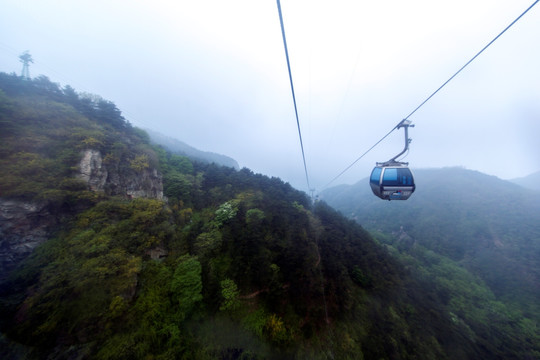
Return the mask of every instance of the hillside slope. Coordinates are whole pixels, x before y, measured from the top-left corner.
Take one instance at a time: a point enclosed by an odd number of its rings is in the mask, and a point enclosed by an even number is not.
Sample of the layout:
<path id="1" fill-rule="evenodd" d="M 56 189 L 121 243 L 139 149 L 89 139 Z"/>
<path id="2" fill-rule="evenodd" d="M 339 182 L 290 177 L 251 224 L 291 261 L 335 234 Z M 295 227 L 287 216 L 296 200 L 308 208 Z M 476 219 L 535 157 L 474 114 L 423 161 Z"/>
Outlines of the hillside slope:
<path id="1" fill-rule="evenodd" d="M 540 195 L 509 182 L 473 171 L 457 168 L 415 170 L 417 192 L 406 202 L 384 202 L 372 195 L 367 179 L 351 186 L 342 186 L 327 190 L 322 196 L 331 205 L 356 221 L 404 254 L 411 255 L 429 269 L 425 259 L 427 250 L 451 264 L 459 265 L 473 276 L 479 277 L 499 301 L 509 306 L 520 321 L 538 322 L 540 318 L 540 307 L 537 300 L 540 296 Z"/>
<path id="2" fill-rule="evenodd" d="M 206 163 L 214 163 L 223 166 L 231 167 L 238 170 L 239 168 L 237 161 L 227 156 L 211 152 L 203 151 L 197 149 L 189 145 L 184 142 L 149 129 L 144 129 L 149 135 L 152 142 L 164 147 L 169 151 L 189 158 L 194 161 Z"/>
<path id="3" fill-rule="evenodd" d="M 106 196 L 163 198 L 163 187 L 161 175 L 157 170 L 158 161 L 156 152 L 149 146 L 148 135 L 127 123 L 114 104 L 95 95 L 84 94 L 80 96 L 70 87 L 61 89 L 45 77 L 40 77 L 30 81 L 22 81 L 16 75 L 0 74 L 0 179 L 0 279 L 4 279 L 12 268 L 36 247 L 48 238 L 64 217 L 93 205 Z"/>
<path id="4" fill-rule="evenodd" d="M 508 180 L 511 182 L 519 185 L 525 188 L 530 189 L 536 191 L 540 191 L 540 171 L 539 171 L 524 177 Z"/>
<path id="5" fill-rule="evenodd" d="M 277 179 L 213 164 L 202 164 L 149 145 L 147 134 L 128 125 L 114 105 L 98 97 L 81 96 L 69 87 L 62 89 L 44 77 L 25 82 L 13 75 L 0 74 L 1 165 L 11 171 L 0 174 L 0 201 L 39 206 L 32 216 L 52 219 L 41 233 L 42 240 L 7 279 L 0 279 L 0 357 L 15 359 L 180 359 L 446 359 L 533 358 L 539 349 L 529 343 L 535 339 L 515 317 L 487 291 L 478 279 L 461 272 L 452 284 L 468 284 L 462 289 L 454 288 L 470 310 L 448 305 L 449 298 L 412 267 L 412 261 L 400 263 L 391 253 L 394 248 L 377 243 L 364 229 L 321 202 L 311 205 L 308 196 Z M 4 212 L 0 232 L 2 244 L 13 243 L 14 234 L 24 240 L 29 226 L 14 226 L 16 219 Z M 440 272 L 455 271 L 451 264 L 431 256 Z M 96 153 L 86 171 L 85 155 Z"/>

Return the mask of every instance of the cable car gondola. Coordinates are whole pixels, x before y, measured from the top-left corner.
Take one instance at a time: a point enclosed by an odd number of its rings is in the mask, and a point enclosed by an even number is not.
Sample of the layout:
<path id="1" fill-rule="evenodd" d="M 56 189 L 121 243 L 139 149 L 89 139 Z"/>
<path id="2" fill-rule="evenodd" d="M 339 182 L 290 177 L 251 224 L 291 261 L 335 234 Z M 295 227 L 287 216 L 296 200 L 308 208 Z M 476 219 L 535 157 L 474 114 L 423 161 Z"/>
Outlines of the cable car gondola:
<path id="1" fill-rule="evenodd" d="M 393 158 L 386 162 L 381 163 L 377 163 L 370 176 L 370 185 L 374 194 L 380 198 L 386 200 L 407 200 L 415 190 L 414 176 L 408 166 L 408 163 L 396 161 L 396 159 L 407 151 L 411 140 L 408 137 L 408 126 L 413 127 L 410 120 L 404 120 L 396 126 L 399 130 L 402 126 L 405 130 L 405 146 L 404 150 Z"/>

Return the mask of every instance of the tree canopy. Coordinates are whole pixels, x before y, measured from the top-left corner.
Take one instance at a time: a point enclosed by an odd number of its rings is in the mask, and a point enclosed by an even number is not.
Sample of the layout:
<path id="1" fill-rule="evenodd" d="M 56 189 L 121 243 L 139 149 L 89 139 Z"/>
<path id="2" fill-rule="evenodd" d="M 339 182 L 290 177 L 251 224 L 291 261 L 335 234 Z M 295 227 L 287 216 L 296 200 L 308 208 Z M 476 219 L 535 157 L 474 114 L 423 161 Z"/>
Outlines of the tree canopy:
<path id="1" fill-rule="evenodd" d="M 37 248 L 0 288 L 1 358 L 191 359 L 272 359 L 295 358 L 326 359 L 411 359 L 535 358 L 539 353 L 535 321 L 498 300 L 482 280 L 425 247 L 417 247 L 415 254 L 404 252 L 380 233 L 376 237 L 323 202 L 312 203 L 309 197 L 281 180 L 240 169 L 195 162 L 149 143 L 145 133 L 126 122 L 114 104 L 95 96 L 80 94 L 70 87 L 61 88 L 45 78 L 24 82 L 14 75 L 0 74 L 0 164 L 4 170 L 0 175 L 0 200 L 43 201 L 59 220 L 48 241 Z M 136 175 L 149 165 L 161 173 L 166 199 L 132 198 L 106 191 L 94 192 L 73 177 L 82 149 L 88 145 L 103 152 L 105 161 L 119 172 Z"/>

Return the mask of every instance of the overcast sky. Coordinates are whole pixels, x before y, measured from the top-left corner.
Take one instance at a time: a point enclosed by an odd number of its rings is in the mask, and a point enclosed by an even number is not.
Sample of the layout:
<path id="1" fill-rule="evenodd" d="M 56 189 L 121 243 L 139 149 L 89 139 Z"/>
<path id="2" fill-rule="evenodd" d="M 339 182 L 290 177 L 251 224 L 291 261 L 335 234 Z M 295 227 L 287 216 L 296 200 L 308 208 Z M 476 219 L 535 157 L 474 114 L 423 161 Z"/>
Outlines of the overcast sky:
<path id="1" fill-rule="evenodd" d="M 0 0 L 0 71 L 21 73 L 22 65 L 17 57 L 27 49 L 35 60 L 29 69 L 32 77 L 42 74 L 63 86 L 69 84 L 78 91 L 92 93 L 114 102 L 132 124 L 156 130 L 200 149 L 228 155 L 255 172 L 279 177 L 300 189 L 307 190 L 278 14 L 276 0 L 151 0 Z M 461 0 L 445 1 L 423 0 L 352 1 L 281 0 L 307 164 L 311 187 L 320 190 L 396 125 L 527 8 L 535 0 Z M 462 166 L 506 179 L 525 176 L 540 169 L 540 5 L 536 6 L 409 119 L 417 126 L 409 130 L 412 141 L 408 157 L 411 168 Z M 396 131 L 332 184 L 354 183 L 368 176 L 375 162 L 387 160 L 403 150 L 404 138 L 402 130 Z"/>

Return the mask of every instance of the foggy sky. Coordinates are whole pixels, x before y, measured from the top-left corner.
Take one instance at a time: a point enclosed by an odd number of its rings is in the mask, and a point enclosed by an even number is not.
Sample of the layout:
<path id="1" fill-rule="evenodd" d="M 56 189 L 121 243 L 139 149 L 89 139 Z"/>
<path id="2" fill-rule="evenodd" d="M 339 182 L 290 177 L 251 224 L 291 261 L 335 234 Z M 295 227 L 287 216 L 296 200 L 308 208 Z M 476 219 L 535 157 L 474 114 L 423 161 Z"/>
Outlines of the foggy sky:
<path id="1" fill-rule="evenodd" d="M 226 154 L 256 172 L 279 177 L 300 189 L 307 190 L 277 9 L 275 0 L 124 1 L 120 0 L 0 0 L 0 71 L 21 73 L 20 54 L 29 49 L 34 61 L 29 70 L 32 77 L 42 74 L 63 86 L 69 84 L 79 92 L 89 92 L 114 102 L 133 125 L 153 129 L 203 150 Z M 281 0 L 311 188 L 318 191 L 395 126 L 530 5 L 534 0 L 461 0 L 442 2 L 429 0 L 347 1 Z M 536 6 L 409 119 L 417 126 L 409 130 L 412 143 L 407 158 L 411 168 L 462 166 L 506 179 L 524 176 L 540 170 L 540 5 Z M 368 176 L 375 162 L 387 160 L 403 150 L 403 132 L 395 132 L 332 184 L 354 183 Z"/>

